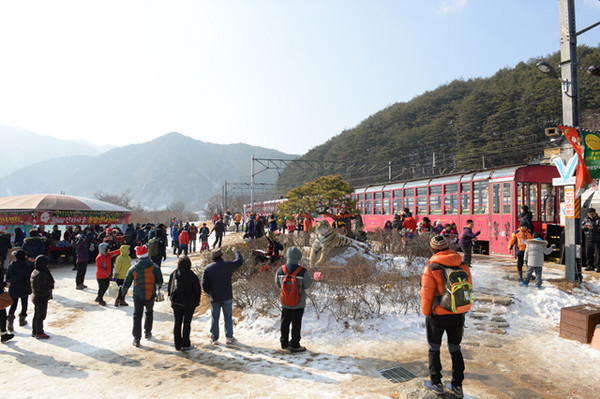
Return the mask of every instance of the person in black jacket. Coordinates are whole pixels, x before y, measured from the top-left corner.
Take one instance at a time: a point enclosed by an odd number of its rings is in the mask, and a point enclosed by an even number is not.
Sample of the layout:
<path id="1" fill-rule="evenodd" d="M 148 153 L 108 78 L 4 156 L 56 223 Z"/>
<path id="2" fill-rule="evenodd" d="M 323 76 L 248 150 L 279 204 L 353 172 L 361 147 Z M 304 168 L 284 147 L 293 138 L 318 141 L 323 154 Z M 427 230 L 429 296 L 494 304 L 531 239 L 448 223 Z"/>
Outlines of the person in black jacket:
<path id="1" fill-rule="evenodd" d="M 226 262 L 223 258 L 223 253 L 220 247 L 212 250 L 213 263 L 209 264 L 204 271 L 202 279 L 202 289 L 210 296 L 211 304 L 211 339 L 213 344 L 218 344 L 219 334 L 219 317 L 222 308 L 225 326 L 226 344 L 232 344 L 236 341 L 233 336 L 232 305 L 233 305 L 232 284 L 232 274 L 236 270 L 243 264 L 243 258 L 240 252 L 233 248 L 232 249 L 235 253 L 235 260 Z"/>
<path id="2" fill-rule="evenodd" d="M 54 280 L 48 267 L 49 259 L 46 255 L 38 255 L 35 260 L 34 264 L 35 268 L 31 275 L 31 284 L 33 295 L 32 300 L 35 308 L 32 329 L 32 336 L 38 339 L 46 339 L 51 338 L 44 332 L 43 321 L 46 319 L 48 303 L 52 296 L 52 291 L 54 287 Z"/>
<path id="3" fill-rule="evenodd" d="M 8 254 L 8 250 L 12 248 L 11 241 L 11 237 L 6 231 L 2 231 L 1 233 L 0 231 L 0 267 L 4 268 L 4 264 L 6 260 Z"/>
<path id="4" fill-rule="evenodd" d="M 46 247 L 44 238 L 41 237 L 39 231 L 32 229 L 29 233 L 29 238 L 25 239 L 22 249 L 27 253 L 27 259 L 33 263 L 38 256 L 46 254 Z"/>
<path id="5" fill-rule="evenodd" d="M 7 314 L 6 309 L 0 309 L 0 341 L 3 343 L 8 341 L 14 337 L 14 334 L 10 334 L 7 330 Z M 0 268 L 0 293 L 3 293 L 6 285 L 4 278 L 4 269 L 3 264 Z"/>
<path id="6" fill-rule="evenodd" d="M 213 229 L 212 229 L 210 234 L 215 233 L 215 240 L 213 244 L 213 248 L 216 248 L 218 243 L 218 247 L 221 247 L 222 243 L 223 236 L 225 235 L 225 225 L 223 222 L 222 217 L 215 222 Z"/>
<path id="7" fill-rule="evenodd" d="M 171 301 L 171 305 L 174 315 L 174 327 L 173 331 L 174 337 L 174 342 L 176 350 L 186 351 L 193 348 L 190 342 L 190 334 L 192 317 L 196 308 L 200 304 L 201 290 L 200 283 L 198 277 L 191 269 L 191 260 L 185 255 L 177 260 L 177 268 L 170 276 L 168 286 L 168 294 Z"/>
<path id="8" fill-rule="evenodd" d="M 586 256 L 586 262 L 587 266 L 584 270 L 589 271 L 597 270 L 595 271 L 600 273 L 600 218 L 597 214 L 594 208 L 588 208 L 587 213 L 587 217 L 583 222 L 583 229 L 585 238 Z"/>
<path id="9" fill-rule="evenodd" d="M 9 289 L 9 293 L 14 302 L 10 307 L 8 315 L 8 330 L 12 332 L 14 328 L 14 322 L 16 309 L 18 305 L 19 299 L 21 302 L 21 311 L 19 315 L 19 325 L 23 326 L 27 324 L 26 320 L 28 305 L 28 297 L 31 293 L 30 277 L 32 272 L 32 264 L 28 263 L 26 259 L 27 255 L 24 250 L 19 250 L 12 253 L 17 258 L 9 266 L 6 278 L 7 282 L 10 283 Z"/>

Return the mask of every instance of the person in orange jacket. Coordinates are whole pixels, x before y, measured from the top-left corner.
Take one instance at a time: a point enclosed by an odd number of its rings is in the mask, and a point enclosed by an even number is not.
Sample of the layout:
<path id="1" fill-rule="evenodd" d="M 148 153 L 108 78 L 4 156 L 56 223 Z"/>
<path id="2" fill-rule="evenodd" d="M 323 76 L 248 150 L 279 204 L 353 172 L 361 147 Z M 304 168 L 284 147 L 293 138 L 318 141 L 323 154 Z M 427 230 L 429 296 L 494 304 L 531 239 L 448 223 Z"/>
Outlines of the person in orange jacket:
<path id="1" fill-rule="evenodd" d="M 103 297 L 109 286 L 110 280 L 112 273 L 112 258 L 121 254 L 120 248 L 112 251 L 108 252 L 109 243 L 104 242 L 99 245 L 99 253 L 96 259 L 96 276 L 98 284 L 98 292 L 95 301 L 99 303 L 102 307 L 106 305 Z"/>
<path id="2" fill-rule="evenodd" d="M 470 309 L 471 305 L 464 306 L 453 312 L 439 305 L 439 299 L 445 291 L 444 272 L 441 265 L 465 271 L 469 282 L 472 286 L 472 279 L 469 269 L 462 261 L 462 257 L 458 252 L 449 249 L 449 243 L 445 237 L 438 235 L 431 238 L 430 245 L 433 255 L 429 260 L 424 268 L 421 284 L 421 309 L 426 318 L 426 331 L 429 349 L 428 355 L 430 375 L 430 381 L 425 381 L 425 386 L 439 394 L 444 392 L 442 381 L 442 367 L 440 355 L 442 336 L 446 332 L 449 350 L 452 362 L 452 379 L 447 388 L 458 397 L 462 397 L 462 383 L 464 379 L 464 371 L 465 367 L 460 345 L 462 339 L 466 312 Z"/>
<path id="3" fill-rule="evenodd" d="M 520 282 L 523 281 L 523 271 L 524 257 L 526 246 L 526 240 L 533 239 L 533 235 L 526 224 L 522 223 L 519 227 L 520 228 L 513 233 L 508 245 L 509 251 L 512 251 L 513 247 L 517 245 L 516 253 L 517 259 L 517 268 Z"/>

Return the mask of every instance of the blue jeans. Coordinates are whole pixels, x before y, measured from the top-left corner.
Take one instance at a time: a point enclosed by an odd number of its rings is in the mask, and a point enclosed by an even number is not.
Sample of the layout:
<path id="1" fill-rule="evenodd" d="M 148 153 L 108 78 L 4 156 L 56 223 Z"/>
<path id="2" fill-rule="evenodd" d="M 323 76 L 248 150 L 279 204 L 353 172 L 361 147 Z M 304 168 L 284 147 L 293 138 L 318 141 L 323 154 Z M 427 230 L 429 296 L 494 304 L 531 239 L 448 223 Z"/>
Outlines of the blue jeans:
<path id="1" fill-rule="evenodd" d="M 214 342 L 219 339 L 219 320 L 221 309 L 223 310 L 223 314 L 225 327 L 225 334 L 226 338 L 233 338 L 233 332 L 232 309 L 233 299 L 228 300 L 223 302 L 215 302 L 211 303 L 211 313 L 212 317 L 211 324 L 211 338 Z"/>

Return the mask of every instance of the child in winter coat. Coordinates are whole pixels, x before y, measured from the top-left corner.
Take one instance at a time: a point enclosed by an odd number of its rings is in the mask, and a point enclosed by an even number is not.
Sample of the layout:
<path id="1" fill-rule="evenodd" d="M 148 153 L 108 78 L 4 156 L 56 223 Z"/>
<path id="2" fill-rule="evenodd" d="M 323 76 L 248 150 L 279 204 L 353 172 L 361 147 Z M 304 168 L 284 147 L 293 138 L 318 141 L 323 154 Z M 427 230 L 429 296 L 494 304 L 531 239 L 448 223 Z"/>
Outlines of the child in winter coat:
<path id="1" fill-rule="evenodd" d="M 54 287 L 54 280 L 48 267 L 49 259 L 46 255 L 38 255 L 35 260 L 34 265 L 35 269 L 32 273 L 30 278 L 33 295 L 32 300 L 35 308 L 32 326 L 32 336 L 38 339 L 47 339 L 50 337 L 44 332 L 43 321 L 45 320 L 47 313 L 47 309 L 49 300 L 52 299 L 52 291 Z"/>
<path id="2" fill-rule="evenodd" d="M 116 283 L 119 288 L 117 297 L 114 304 L 116 307 L 121 306 L 129 306 L 125 301 L 120 288 L 122 286 L 125 279 L 128 271 L 131 267 L 131 263 L 132 259 L 129 255 L 130 247 L 129 245 L 121 245 L 120 250 L 120 255 L 115 259 L 114 278 L 116 279 Z"/>
<path id="3" fill-rule="evenodd" d="M 105 242 L 99 245 L 99 253 L 96 259 L 96 276 L 98 284 L 98 292 L 95 301 L 99 303 L 102 307 L 107 303 L 103 300 L 103 296 L 108 288 L 110 281 L 110 277 L 112 274 L 112 257 L 119 255 L 121 252 L 120 248 L 110 252 L 108 251 L 109 243 Z"/>
<path id="4" fill-rule="evenodd" d="M 517 259 L 517 266 L 519 281 L 523 281 L 523 274 L 522 270 L 524 261 L 524 257 L 526 246 L 526 241 L 532 239 L 533 237 L 531 233 L 526 224 L 521 224 L 518 230 L 513 233 L 508 245 L 511 252 L 516 243 L 517 247 L 516 253 Z"/>
<path id="5" fill-rule="evenodd" d="M 523 282 L 522 280 L 520 284 L 526 287 L 531 279 L 534 271 L 536 274 L 536 287 L 541 289 L 542 281 L 542 269 L 544 262 L 544 255 L 550 254 L 554 249 L 555 245 L 553 244 L 549 247 L 547 247 L 548 242 L 544 240 L 539 232 L 535 232 L 533 236 L 535 238 L 526 240 L 526 248 L 524 254 L 524 260 L 527 267 L 527 272 Z"/>
<path id="6" fill-rule="evenodd" d="M 10 307 L 8 315 L 8 330 L 12 333 L 14 324 L 15 314 L 19 301 L 21 301 L 21 311 L 19 315 L 19 325 L 23 326 L 27 324 L 26 320 L 28 305 L 28 296 L 32 293 L 31 288 L 30 278 L 32 271 L 32 265 L 27 260 L 27 253 L 23 250 L 18 250 L 13 253 L 16 258 L 10 265 L 6 276 L 6 280 L 9 284 L 9 294 L 13 300 L 13 303 Z"/>

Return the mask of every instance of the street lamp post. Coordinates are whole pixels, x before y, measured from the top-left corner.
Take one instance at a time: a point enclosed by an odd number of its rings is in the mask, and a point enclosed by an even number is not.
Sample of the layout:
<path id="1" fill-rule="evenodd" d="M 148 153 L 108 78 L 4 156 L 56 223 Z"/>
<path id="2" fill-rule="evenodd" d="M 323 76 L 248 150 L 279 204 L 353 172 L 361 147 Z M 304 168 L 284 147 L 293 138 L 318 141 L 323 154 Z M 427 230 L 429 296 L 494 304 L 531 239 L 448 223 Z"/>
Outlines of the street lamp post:
<path id="1" fill-rule="evenodd" d="M 559 0 L 560 41 L 561 49 L 560 76 L 547 62 L 541 62 L 536 65 L 540 71 L 552 77 L 560 80 L 562 84 L 562 116 L 564 125 L 578 127 L 579 123 L 579 109 L 577 59 L 577 36 L 599 25 L 599 22 L 577 32 L 575 21 L 575 9 L 574 0 Z M 568 281 L 581 281 L 581 272 L 576 260 L 580 257 L 578 252 L 581 233 L 581 228 L 579 220 L 580 208 L 580 202 L 575 200 L 575 217 L 565 219 L 565 276 Z M 568 145 L 563 154 L 567 159 L 573 155 L 573 149 Z"/>

